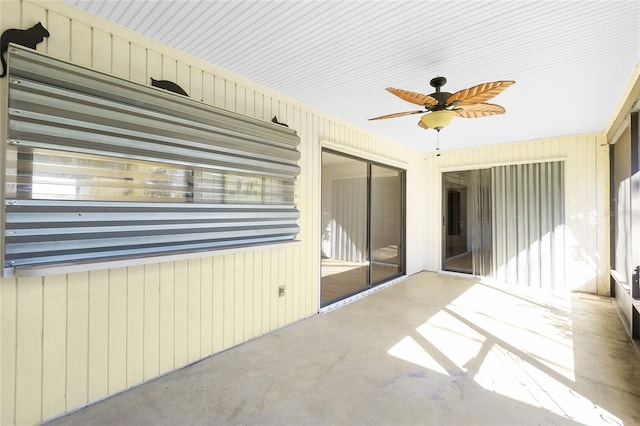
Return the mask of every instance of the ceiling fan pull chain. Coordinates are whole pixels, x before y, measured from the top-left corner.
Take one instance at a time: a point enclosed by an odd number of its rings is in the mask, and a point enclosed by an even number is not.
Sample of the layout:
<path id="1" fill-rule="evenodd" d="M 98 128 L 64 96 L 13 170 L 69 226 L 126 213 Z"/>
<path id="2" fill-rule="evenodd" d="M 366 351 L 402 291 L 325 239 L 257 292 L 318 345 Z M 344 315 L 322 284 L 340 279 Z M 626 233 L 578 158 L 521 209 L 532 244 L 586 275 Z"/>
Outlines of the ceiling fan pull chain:
<path id="1" fill-rule="evenodd" d="M 437 137 L 436 156 L 438 157 L 440 156 L 439 139 L 440 130 L 437 130 Z"/>

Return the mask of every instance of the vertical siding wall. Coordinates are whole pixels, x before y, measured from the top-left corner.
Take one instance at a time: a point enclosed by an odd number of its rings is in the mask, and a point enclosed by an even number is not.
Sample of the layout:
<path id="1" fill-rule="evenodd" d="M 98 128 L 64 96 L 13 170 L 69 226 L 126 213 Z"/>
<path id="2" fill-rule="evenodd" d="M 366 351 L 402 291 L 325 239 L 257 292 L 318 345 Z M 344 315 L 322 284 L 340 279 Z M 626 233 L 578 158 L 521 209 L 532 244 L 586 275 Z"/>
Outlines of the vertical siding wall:
<path id="1" fill-rule="evenodd" d="M 272 91 L 59 2 L 2 0 L 0 4 L 0 31 L 10 28 L 28 28 L 40 20 L 52 35 L 37 47 L 43 53 L 143 84 L 149 84 L 150 77 L 178 82 L 195 100 L 268 121 L 274 115 L 297 131 L 301 138 L 301 172 L 297 187 L 297 205 L 301 212 L 299 243 L 276 248 L 215 255 L 208 257 L 46 277 L 0 279 L 0 425 L 36 423 L 84 405 L 316 313 L 318 309 L 320 140 L 408 163 L 408 199 L 417 198 L 423 178 L 421 157 L 415 152 L 363 132 Z M 410 232 L 408 271 L 422 271 L 423 244 L 418 232 Z M 408 228 L 422 232 L 421 204 L 413 204 L 408 214 Z M 2 132 L 6 130 L 6 78 L 0 81 Z M 280 284 L 286 287 L 285 297 L 277 297 Z"/>
<path id="2" fill-rule="evenodd" d="M 425 198 L 429 200 L 442 200 L 441 172 L 446 171 L 480 168 L 498 165 L 558 160 L 565 160 L 565 228 L 566 288 L 600 294 L 609 294 L 608 264 L 609 242 L 608 216 L 609 212 L 608 159 L 608 147 L 605 143 L 604 134 L 589 134 L 517 143 L 496 145 L 456 151 L 445 152 L 439 157 L 432 155 L 426 156 Z M 436 271 L 441 269 L 441 237 L 442 207 L 440 201 L 425 210 L 426 236 L 431 246 L 426 250 L 425 269 Z"/>

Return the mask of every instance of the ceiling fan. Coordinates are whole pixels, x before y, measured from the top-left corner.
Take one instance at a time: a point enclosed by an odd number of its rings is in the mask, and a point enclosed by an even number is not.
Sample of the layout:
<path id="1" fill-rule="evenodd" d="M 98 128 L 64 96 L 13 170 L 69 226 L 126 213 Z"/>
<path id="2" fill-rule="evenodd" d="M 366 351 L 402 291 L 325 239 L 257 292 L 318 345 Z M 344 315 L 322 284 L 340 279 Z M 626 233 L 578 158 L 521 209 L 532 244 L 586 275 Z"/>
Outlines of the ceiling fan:
<path id="1" fill-rule="evenodd" d="M 406 101 L 423 106 L 423 110 L 399 112 L 368 119 L 375 120 L 392 118 L 416 114 L 424 114 L 418 123 L 420 127 L 427 129 L 432 128 L 439 132 L 443 128 L 449 124 L 454 117 L 473 118 L 502 114 L 506 111 L 502 106 L 485 102 L 516 82 L 508 80 L 485 83 L 452 93 L 441 91 L 442 86 L 446 84 L 447 78 L 439 76 L 430 80 L 430 84 L 436 91 L 428 95 L 410 91 L 389 87 L 386 90 Z"/>

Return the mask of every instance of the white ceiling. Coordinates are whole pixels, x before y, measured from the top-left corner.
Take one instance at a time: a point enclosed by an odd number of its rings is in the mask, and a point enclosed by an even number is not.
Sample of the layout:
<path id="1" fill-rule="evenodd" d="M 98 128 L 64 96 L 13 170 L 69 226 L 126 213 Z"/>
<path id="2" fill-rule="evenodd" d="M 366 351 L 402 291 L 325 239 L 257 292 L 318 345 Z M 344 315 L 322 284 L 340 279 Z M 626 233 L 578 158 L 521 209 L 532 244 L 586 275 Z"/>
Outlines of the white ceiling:
<path id="1" fill-rule="evenodd" d="M 449 81 L 442 91 L 454 92 L 481 83 L 499 80 L 516 80 L 515 84 L 490 101 L 505 106 L 505 115 L 471 119 L 457 118 L 440 133 L 441 150 L 600 131 L 605 129 L 640 58 L 640 1 L 298 1 L 218 1 L 63 0 L 69 3 L 233 72 L 370 131 L 427 152 L 435 149 L 436 131 L 418 128 L 418 115 L 375 121 L 366 118 L 417 108 L 384 90 L 388 86 L 424 93 L 434 92 L 428 81 L 435 76 L 445 76 Z"/>

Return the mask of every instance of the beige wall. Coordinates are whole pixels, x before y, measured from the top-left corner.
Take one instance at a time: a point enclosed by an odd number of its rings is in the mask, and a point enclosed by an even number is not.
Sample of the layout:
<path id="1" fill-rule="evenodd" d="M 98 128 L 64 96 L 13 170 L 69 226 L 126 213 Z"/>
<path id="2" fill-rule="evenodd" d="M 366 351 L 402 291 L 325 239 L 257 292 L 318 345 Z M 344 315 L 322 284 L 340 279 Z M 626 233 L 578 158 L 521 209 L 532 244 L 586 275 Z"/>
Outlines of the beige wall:
<path id="1" fill-rule="evenodd" d="M 583 291 L 600 294 L 609 294 L 608 264 L 609 242 L 608 216 L 609 210 L 608 163 L 608 148 L 605 143 L 604 133 L 600 133 L 480 147 L 469 149 L 445 152 L 439 157 L 432 155 L 426 156 L 425 189 L 425 199 L 438 200 L 429 208 L 425 209 L 425 233 L 427 240 L 432 241 L 431 250 L 426 251 L 425 270 L 439 270 L 441 266 L 441 205 L 442 193 L 441 172 L 446 171 L 472 169 L 508 164 L 557 160 L 565 160 L 565 211 L 566 233 L 565 240 L 567 289 Z"/>
<path id="2" fill-rule="evenodd" d="M 28 28 L 40 20 L 52 35 L 37 47 L 40 52 L 143 84 L 149 84 L 150 77 L 175 81 L 196 100 L 267 121 L 275 115 L 299 133 L 302 171 L 297 184 L 297 205 L 301 212 L 299 242 L 281 247 L 211 255 L 203 257 L 41 277 L 0 279 L 0 425 L 33 424 L 79 407 L 318 312 L 320 151 L 321 141 L 331 142 L 332 147 L 405 165 L 408 169 L 409 194 L 421 193 L 422 163 L 416 152 L 364 132 L 266 88 L 85 13 L 58 1 L 0 1 L 0 31 L 10 28 Z M 408 233 L 408 270 L 410 274 L 423 269 L 424 243 L 418 232 Z M 416 203 L 407 214 L 409 229 L 422 231 L 421 203 Z M 6 101 L 0 106 L 1 128 L 6 129 Z M 7 79 L 0 80 L 0 99 L 6 99 Z M 278 297 L 278 286 L 286 285 L 285 297 Z"/>

